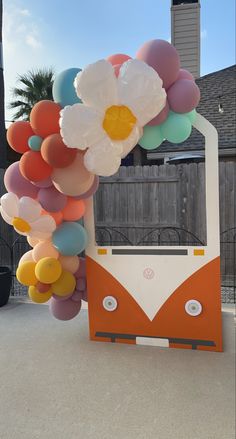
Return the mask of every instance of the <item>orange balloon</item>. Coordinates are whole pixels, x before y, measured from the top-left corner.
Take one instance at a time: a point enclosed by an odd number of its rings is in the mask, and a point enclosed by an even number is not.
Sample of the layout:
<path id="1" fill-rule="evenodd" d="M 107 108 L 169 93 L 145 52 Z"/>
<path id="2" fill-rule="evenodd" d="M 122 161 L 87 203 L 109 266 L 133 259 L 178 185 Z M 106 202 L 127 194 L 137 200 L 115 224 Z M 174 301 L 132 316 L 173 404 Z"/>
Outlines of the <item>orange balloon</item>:
<path id="1" fill-rule="evenodd" d="M 44 210 L 42 210 L 42 214 L 45 215 L 49 215 L 53 217 L 57 225 L 60 225 L 62 223 L 63 219 L 63 215 L 61 211 L 55 212 L 48 212 Z"/>
<path id="2" fill-rule="evenodd" d="M 78 220 L 84 216 L 85 210 L 85 204 L 83 200 L 75 200 L 72 198 L 68 198 L 68 199 L 67 203 L 65 207 L 62 211 L 63 217 L 65 221 L 74 221 Z"/>
<path id="3" fill-rule="evenodd" d="M 11 125 L 10 126 L 7 131 L 7 140 L 12 149 L 13 149 L 17 152 L 22 154 L 30 149 L 28 145 L 28 139 L 35 134 L 29 122 L 25 121 L 19 121 L 15 122 Z"/>
<path id="4" fill-rule="evenodd" d="M 75 159 L 77 153 L 77 149 L 68 148 L 63 142 L 60 134 L 52 134 L 45 138 L 41 146 L 41 153 L 44 160 L 51 166 L 55 168 L 64 168 L 70 165 Z"/>
<path id="5" fill-rule="evenodd" d="M 127 55 L 123 54 L 112 54 L 114 55 L 110 55 L 107 59 L 113 66 L 118 64 L 122 64 L 130 59 L 131 59 L 131 57 Z"/>
<path id="6" fill-rule="evenodd" d="M 59 122 L 61 106 L 53 101 L 43 100 L 35 104 L 30 114 L 30 122 L 35 134 L 43 138 L 47 137 L 48 135 L 60 132 Z"/>
<path id="7" fill-rule="evenodd" d="M 24 177 L 29 180 L 34 182 L 38 182 L 46 179 L 51 175 L 53 168 L 44 161 L 40 153 L 41 152 L 29 151 L 25 153 L 24 153 L 20 160 L 19 165 L 20 171 L 23 176 Z"/>

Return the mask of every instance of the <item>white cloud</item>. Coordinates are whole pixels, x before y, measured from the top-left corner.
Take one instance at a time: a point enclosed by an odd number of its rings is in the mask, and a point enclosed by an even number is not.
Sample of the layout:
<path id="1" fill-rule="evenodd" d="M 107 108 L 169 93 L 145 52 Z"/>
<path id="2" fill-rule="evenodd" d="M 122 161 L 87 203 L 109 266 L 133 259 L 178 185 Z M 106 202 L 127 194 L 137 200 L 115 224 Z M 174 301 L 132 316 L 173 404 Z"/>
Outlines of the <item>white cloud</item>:
<path id="1" fill-rule="evenodd" d="M 203 39 L 207 38 L 208 34 L 206 29 L 203 29 L 201 32 L 201 39 Z"/>
<path id="2" fill-rule="evenodd" d="M 42 47 L 42 43 L 32 34 L 27 34 L 25 40 L 27 45 L 33 48 L 34 49 L 38 49 Z"/>
<path id="3" fill-rule="evenodd" d="M 24 15 L 22 16 L 27 16 L 27 17 L 31 16 L 31 14 L 29 10 L 27 9 L 19 9 L 19 14 Z"/>

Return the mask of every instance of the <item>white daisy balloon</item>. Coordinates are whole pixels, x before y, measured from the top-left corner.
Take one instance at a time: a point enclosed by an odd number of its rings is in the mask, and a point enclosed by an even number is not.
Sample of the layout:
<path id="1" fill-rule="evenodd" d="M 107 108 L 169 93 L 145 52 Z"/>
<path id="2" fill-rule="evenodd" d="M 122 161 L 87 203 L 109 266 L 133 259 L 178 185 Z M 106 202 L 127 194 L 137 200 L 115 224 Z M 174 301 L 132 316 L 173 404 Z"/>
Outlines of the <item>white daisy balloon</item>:
<path id="1" fill-rule="evenodd" d="M 84 103 L 65 107 L 61 112 L 60 126 L 64 143 L 69 147 L 87 150 L 84 157 L 84 164 L 90 172 L 103 176 L 108 176 L 117 172 L 121 162 L 121 158 L 125 157 L 133 148 L 137 144 L 143 133 L 143 126 L 159 114 L 166 104 L 166 93 L 162 85 L 162 81 L 156 71 L 142 61 L 135 59 L 123 63 L 117 79 L 112 65 L 107 60 L 102 60 L 90 65 L 77 75 L 74 84 L 78 96 Z"/>
<path id="2" fill-rule="evenodd" d="M 19 199 L 14 193 L 7 193 L 1 197 L 0 204 L 0 212 L 3 218 L 8 224 L 12 225 L 17 232 L 22 235 L 36 238 L 42 240 L 50 238 L 53 232 L 56 228 L 56 224 L 54 219 L 49 215 L 42 215 L 42 208 L 40 204 L 36 201 L 29 197 L 23 197 Z"/>

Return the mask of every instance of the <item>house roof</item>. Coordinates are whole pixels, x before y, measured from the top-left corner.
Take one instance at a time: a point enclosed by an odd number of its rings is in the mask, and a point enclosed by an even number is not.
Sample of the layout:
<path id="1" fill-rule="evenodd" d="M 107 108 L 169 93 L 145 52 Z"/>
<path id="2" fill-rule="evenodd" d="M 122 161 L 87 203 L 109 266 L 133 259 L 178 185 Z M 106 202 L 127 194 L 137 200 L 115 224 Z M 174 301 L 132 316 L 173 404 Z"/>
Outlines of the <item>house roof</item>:
<path id="1" fill-rule="evenodd" d="M 219 136 L 219 148 L 221 149 L 236 148 L 236 64 L 227 68 L 206 75 L 196 80 L 201 92 L 201 99 L 197 109 L 198 112 L 209 120 L 214 125 L 218 132 Z M 202 135 L 197 130 L 193 129 L 191 136 L 183 143 L 175 145 L 166 141 L 156 150 L 158 153 L 172 151 L 199 150 L 204 148 L 204 143 Z M 223 114 L 219 112 L 219 102 L 222 106 L 224 111 Z"/>

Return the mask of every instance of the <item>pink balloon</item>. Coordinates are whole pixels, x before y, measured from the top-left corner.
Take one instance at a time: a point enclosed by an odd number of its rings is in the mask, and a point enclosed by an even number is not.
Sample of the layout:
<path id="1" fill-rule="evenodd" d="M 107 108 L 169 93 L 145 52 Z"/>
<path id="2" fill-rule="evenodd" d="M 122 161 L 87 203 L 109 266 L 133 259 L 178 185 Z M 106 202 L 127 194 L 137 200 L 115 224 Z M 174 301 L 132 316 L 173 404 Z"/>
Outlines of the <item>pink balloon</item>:
<path id="1" fill-rule="evenodd" d="M 14 193 L 20 198 L 24 196 L 27 196 L 35 199 L 37 197 L 39 189 L 30 182 L 23 177 L 19 169 L 19 162 L 14 162 L 16 163 L 11 164 L 7 170 L 6 170 L 4 178 L 4 183 L 6 188 L 8 192 L 12 192 Z"/>
<path id="2" fill-rule="evenodd" d="M 51 298 L 49 305 L 50 310 L 53 316 L 58 319 L 64 321 L 72 319 L 78 314 L 81 308 L 81 301 L 77 301 L 77 302 L 74 301 L 70 298 L 66 300 L 62 301 L 55 300 L 54 298 Z"/>
<path id="3" fill-rule="evenodd" d="M 37 288 L 38 292 L 43 293 L 45 293 L 49 291 L 50 287 L 50 285 L 48 284 L 46 284 L 39 282 L 36 285 L 36 290 Z"/>
<path id="4" fill-rule="evenodd" d="M 88 302 L 87 289 L 83 291 L 82 296 L 82 300 L 86 302 Z"/>
<path id="5" fill-rule="evenodd" d="M 193 76 L 189 71 L 184 69 L 180 69 L 179 72 L 178 76 L 177 81 L 181 79 L 186 79 L 194 81 L 194 77 Z"/>
<path id="6" fill-rule="evenodd" d="M 145 62 L 153 68 L 158 73 L 160 77 L 163 81 L 163 88 L 168 89 L 177 79 L 180 67 L 180 59 L 177 50 L 171 44 L 166 41 L 162 40 L 152 40 L 145 43 L 138 51 L 135 57 Z"/>
<path id="7" fill-rule="evenodd" d="M 51 187 L 49 188 L 43 188 L 39 190 L 38 196 L 38 200 L 41 205 L 43 209 L 49 212 L 56 212 L 60 211 L 66 206 L 67 200 L 67 196 L 60 193 L 55 187 Z"/>
<path id="8" fill-rule="evenodd" d="M 78 269 L 74 274 L 74 276 L 77 278 L 75 279 L 86 277 L 86 263 L 84 258 L 80 257 L 80 264 Z"/>
<path id="9" fill-rule="evenodd" d="M 67 300 L 67 299 L 72 297 L 74 293 L 71 293 L 65 296 L 59 296 L 55 294 L 52 295 L 53 298 L 57 301 L 63 301 Z"/>
<path id="10" fill-rule="evenodd" d="M 93 183 L 88 191 L 78 196 L 72 197 L 76 200 L 79 200 L 88 198 L 92 196 L 97 190 L 99 186 L 99 177 L 95 175 Z"/>
<path id="11" fill-rule="evenodd" d="M 32 182 L 32 184 L 33 184 L 39 188 L 47 188 L 53 186 L 53 184 L 51 179 L 50 177 L 46 179 L 39 182 L 34 182 L 36 183 Z"/>
<path id="12" fill-rule="evenodd" d="M 130 59 L 131 59 L 131 57 L 127 55 L 123 54 L 114 54 L 107 57 L 107 60 L 114 66 L 118 64 L 122 64 Z"/>
<path id="13" fill-rule="evenodd" d="M 77 279 L 76 286 L 76 290 L 77 290 L 81 292 L 85 291 L 86 289 L 86 279 L 83 277 L 81 277 Z"/>
<path id="14" fill-rule="evenodd" d="M 160 125 L 161 124 L 165 121 L 168 116 L 169 110 L 169 105 L 167 100 L 164 108 L 155 118 L 150 121 L 147 125 L 152 126 Z"/>
<path id="15" fill-rule="evenodd" d="M 200 91 L 196 83 L 187 79 L 181 79 L 175 83 L 168 91 L 168 100 L 171 110 L 178 113 L 186 113 L 192 111 L 198 105 L 200 98 Z"/>

